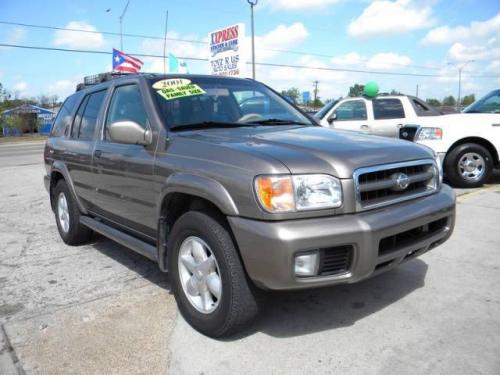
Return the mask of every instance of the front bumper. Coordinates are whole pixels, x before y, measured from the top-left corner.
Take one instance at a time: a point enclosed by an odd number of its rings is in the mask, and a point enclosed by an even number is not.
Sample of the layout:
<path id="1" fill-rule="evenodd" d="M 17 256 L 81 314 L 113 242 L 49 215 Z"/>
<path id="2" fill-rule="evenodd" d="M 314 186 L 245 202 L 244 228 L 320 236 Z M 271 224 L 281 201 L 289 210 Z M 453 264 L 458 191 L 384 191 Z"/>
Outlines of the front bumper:
<path id="1" fill-rule="evenodd" d="M 449 186 L 443 185 L 442 189 L 436 194 L 379 209 L 353 214 L 322 218 L 268 222 L 236 217 L 228 218 L 239 248 L 247 273 L 257 286 L 266 289 L 278 290 L 308 288 L 345 283 L 353 283 L 395 267 L 402 262 L 419 255 L 444 242 L 449 238 L 453 230 L 455 219 L 455 194 Z M 326 276 L 296 277 L 294 271 L 295 254 L 318 249 L 324 249 L 352 244 L 352 256 L 348 269 L 341 273 Z M 427 227 L 437 221 L 445 223 L 440 229 L 412 240 L 405 240 L 387 252 L 379 251 L 381 240 L 403 233 L 409 232 L 418 227 Z"/>

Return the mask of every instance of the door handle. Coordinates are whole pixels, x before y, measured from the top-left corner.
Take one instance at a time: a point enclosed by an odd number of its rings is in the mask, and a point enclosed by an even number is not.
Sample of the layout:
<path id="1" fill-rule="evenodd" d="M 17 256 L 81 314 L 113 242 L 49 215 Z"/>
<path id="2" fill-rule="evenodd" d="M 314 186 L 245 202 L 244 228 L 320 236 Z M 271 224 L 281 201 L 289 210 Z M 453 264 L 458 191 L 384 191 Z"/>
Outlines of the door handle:
<path id="1" fill-rule="evenodd" d="M 369 130 L 369 126 L 367 125 L 361 125 L 361 129 L 364 130 Z"/>
<path id="2" fill-rule="evenodd" d="M 500 127 L 500 123 L 495 123 L 491 124 L 491 126 L 496 127 Z"/>
<path id="3" fill-rule="evenodd" d="M 397 128 L 399 129 L 403 127 L 403 124 L 397 124 Z"/>
<path id="4" fill-rule="evenodd" d="M 102 151 L 100 150 L 95 150 L 94 153 L 94 157 L 99 158 L 101 157 L 102 153 Z"/>

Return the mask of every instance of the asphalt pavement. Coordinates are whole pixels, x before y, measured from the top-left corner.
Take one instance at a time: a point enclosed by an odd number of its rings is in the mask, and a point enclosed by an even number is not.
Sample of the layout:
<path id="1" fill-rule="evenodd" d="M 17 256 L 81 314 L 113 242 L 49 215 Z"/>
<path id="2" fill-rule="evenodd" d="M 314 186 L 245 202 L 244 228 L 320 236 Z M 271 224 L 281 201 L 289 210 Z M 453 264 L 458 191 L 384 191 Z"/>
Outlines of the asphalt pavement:
<path id="1" fill-rule="evenodd" d="M 484 189 L 460 191 L 455 232 L 447 243 L 395 270 L 358 284 L 306 291 L 269 294 L 264 300 L 262 312 L 253 326 L 235 338 L 215 341 L 199 334 L 188 325 L 178 313 L 165 276 L 154 263 L 107 239 L 96 235 L 90 244 L 74 247 L 66 246 L 59 237 L 43 184 L 42 143 L 21 145 L 0 145 L 0 360 L 0 374 L 137 374 L 269 374 L 500 374 L 500 236 L 497 228 L 500 215 L 500 186 L 498 176 Z"/>

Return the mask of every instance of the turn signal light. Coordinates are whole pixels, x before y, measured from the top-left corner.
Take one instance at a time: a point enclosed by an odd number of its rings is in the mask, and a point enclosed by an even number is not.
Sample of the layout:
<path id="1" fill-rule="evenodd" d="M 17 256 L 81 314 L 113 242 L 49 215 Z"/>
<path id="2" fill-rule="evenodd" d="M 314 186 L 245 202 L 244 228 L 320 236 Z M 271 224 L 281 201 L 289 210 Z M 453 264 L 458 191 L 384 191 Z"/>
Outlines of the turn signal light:
<path id="1" fill-rule="evenodd" d="M 293 183 L 290 176 L 258 176 L 255 181 L 255 189 L 260 203 L 264 209 L 270 212 L 284 212 L 293 211 L 295 208 Z"/>

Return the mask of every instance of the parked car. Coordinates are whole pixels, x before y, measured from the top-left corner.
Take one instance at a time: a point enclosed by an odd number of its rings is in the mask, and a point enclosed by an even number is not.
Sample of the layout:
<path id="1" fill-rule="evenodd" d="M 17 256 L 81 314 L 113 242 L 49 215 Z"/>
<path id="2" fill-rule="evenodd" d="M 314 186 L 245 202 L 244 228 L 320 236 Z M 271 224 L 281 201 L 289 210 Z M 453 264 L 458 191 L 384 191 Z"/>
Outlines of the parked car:
<path id="1" fill-rule="evenodd" d="M 455 195 L 451 188 L 441 183 L 440 164 L 430 149 L 404 141 L 325 129 L 267 86 L 252 80 L 213 76 L 140 74 L 113 79 L 94 85 L 87 85 L 66 99 L 55 121 L 45 147 L 46 185 L 60 236 L 69 246 L 88 241 L 94 230 L 140 253 L 158 263 L 161 270 L 168 273 L 180 312 L 191 325 L 204 334 L 215 337 L 229 335 L 248 325 L 258 312 L 256 290 L 285 290 L 318 287 L 357 282 L 391 269 L 434 248 L 448 239 L 453 230 L 455 217 Z"/>
<path id="2" fill-rule="evenodd" d="M 400 138 L 410 140 L 427 146 L 435 151 L 443 162 L 444 173 L 449 181 L 455 186 L 467 188 L 478 187 L 487 182 L 494 168 L 500 167 L 500 90 L 495 90 L 466 108 L 463 113 L 443 116 L 436 119 L 426 119 L 426 121 L 420 121 L 419 125 L 405 125 L 400 132 Z"/>
<path id="3" fill-rule="evenodd" d="M 406 124 L 420 124 L 424 118 L 441 116 L 440 112 L 423 101 L 416 97 L 405 95 L 386 95 L 382 94 L 372 98 L 368 97 L 351 97 L 327 103 L 315 116 L 322 126 L 353 131 L 358 131 L 363 133 L 397 138 L 399 135 L 399 129 Z"/>

